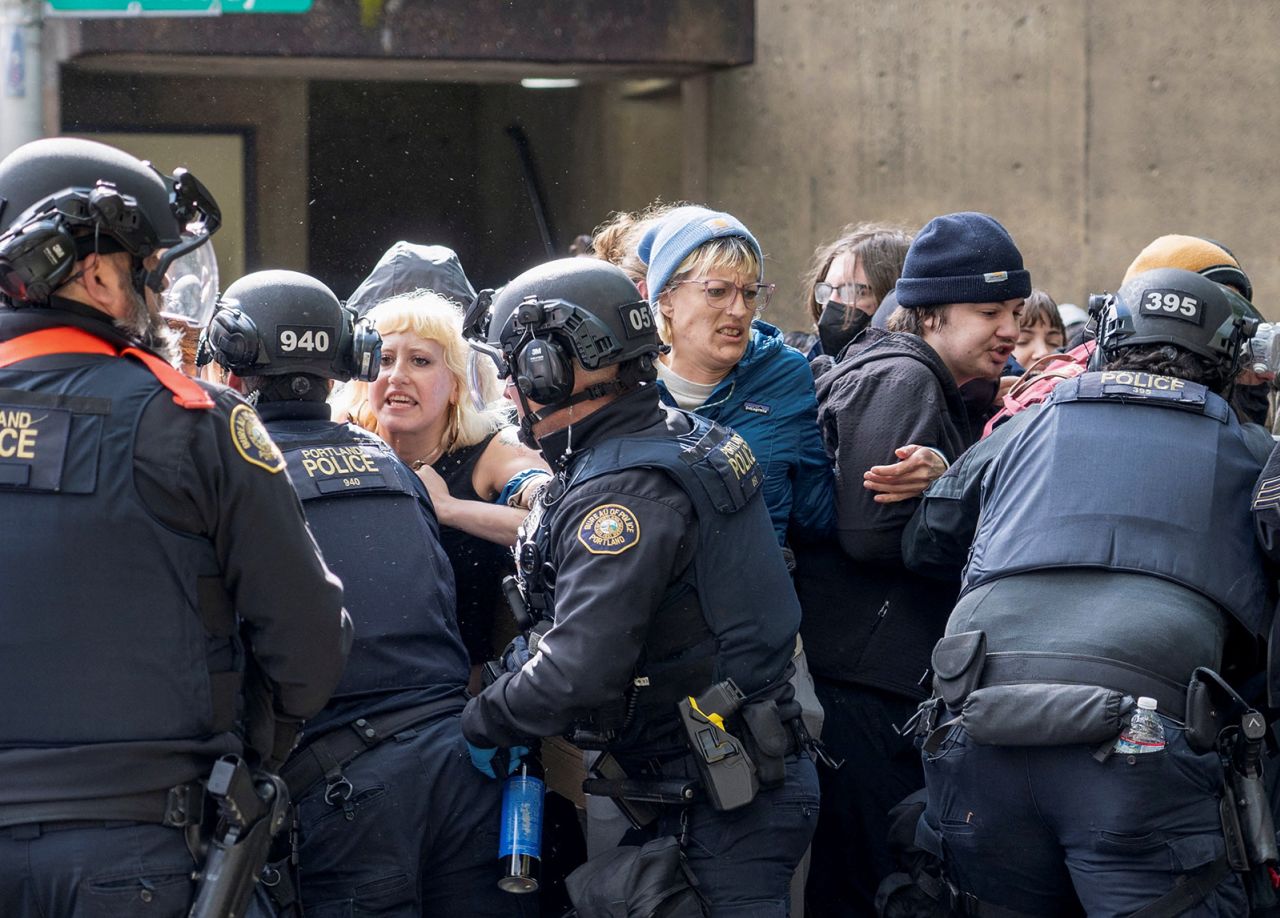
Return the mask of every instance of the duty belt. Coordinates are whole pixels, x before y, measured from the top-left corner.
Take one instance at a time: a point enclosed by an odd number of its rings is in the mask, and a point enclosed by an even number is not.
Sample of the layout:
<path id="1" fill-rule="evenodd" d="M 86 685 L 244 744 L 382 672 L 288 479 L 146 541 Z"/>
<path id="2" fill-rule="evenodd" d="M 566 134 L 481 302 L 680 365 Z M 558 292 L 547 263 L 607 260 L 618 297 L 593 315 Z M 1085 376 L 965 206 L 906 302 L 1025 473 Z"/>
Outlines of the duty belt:
<path id="1" fill-rule="evenodd" d="M 332 783 L 341 779 L 342 767 L 398 733 L 441 716 L 461 711 L 466 702 L 465 696 L 458 694 L 438 700 L 355 720 L 317 738 L 293 754 L 280 773 L 288 788 L 291 798 L 296 801 L 323 779 Z"/>
<path id="2" fill-rule="evenodd" d="M 42 802 L 0 804 L 0 828 L 40 823 L 100 821 L 122 821 L 151 823 L 177 828 L 199 823 L 203 812 L 203 784 L 198 781 L 172 787 L 167 790 L 98 798 Z"/>
<path id="3" fill-rule="evenodd" d="M 979 684 L 983 686 L 1035 683 L 1059 683 L 1103 686 L 1136 697 L 1146 696 L 1156 699 L 1159 709 L 1181 720 L 1186 708 L 1187 687 L 1153 672 L 1120 661 L 1077 654 L 1048 652 L 995 652 L 986 654 Z"/>

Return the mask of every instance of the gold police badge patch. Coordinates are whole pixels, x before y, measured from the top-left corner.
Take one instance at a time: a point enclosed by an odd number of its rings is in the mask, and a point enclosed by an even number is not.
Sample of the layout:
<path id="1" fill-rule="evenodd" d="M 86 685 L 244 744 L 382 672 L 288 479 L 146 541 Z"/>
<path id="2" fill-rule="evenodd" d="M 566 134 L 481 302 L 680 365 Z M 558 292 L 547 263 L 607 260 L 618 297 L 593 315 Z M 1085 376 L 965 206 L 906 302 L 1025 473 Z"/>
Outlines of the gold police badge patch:
<path id="1" fill-rule="evenodd" d="M 230 429 L 234 446 L 241 456 L 249 463 L 260 467 L 274 474 L 285 469 L 285 461 L 277 446 L 271 439 L 257 414 L 247 405 L 240 404 L 234 407 L 230 416 Z"/>
<path id="2" fill-rule="evenodd" d="M 640 529 L 638 519 L 628 508 L 617 504 L 605 504 L 588 511 L 578 529 L 577 538 L 591 554 L 617 555 L 635 546 L 640 541 Z"/>

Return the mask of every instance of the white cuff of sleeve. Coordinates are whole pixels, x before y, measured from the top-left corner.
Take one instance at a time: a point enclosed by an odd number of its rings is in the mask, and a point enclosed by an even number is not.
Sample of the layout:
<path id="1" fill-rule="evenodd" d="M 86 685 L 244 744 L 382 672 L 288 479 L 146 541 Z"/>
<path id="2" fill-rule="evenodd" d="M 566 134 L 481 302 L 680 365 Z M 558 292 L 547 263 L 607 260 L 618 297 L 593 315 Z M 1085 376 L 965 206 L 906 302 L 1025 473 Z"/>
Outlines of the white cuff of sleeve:
<path id="1" fill-rule="evenodd" d="M 925 446 L 923 448 L 932 452 L 942 460 L 945 468 L 949 468 L 951 463 L 946 456 L 938 449 L 933 447 Z"/>

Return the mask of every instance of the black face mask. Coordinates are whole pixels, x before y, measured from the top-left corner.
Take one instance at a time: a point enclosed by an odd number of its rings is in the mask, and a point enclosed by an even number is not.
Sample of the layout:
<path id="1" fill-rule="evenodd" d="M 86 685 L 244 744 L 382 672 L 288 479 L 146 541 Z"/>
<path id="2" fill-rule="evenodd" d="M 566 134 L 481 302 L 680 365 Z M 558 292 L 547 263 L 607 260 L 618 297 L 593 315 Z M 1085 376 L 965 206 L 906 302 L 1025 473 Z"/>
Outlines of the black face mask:
<path id="1" fill-rule="evenodd" d="M 860 310 L 854 310 L 849 326 L 845 327 L 845 318 L 848 308 L 843 304 L 830 299 L 824 306 L 817 323 L 819 339 L 822 345 L 823 353 L 836 358 L 845 346 L 867 327 L 871 317 Z"/>

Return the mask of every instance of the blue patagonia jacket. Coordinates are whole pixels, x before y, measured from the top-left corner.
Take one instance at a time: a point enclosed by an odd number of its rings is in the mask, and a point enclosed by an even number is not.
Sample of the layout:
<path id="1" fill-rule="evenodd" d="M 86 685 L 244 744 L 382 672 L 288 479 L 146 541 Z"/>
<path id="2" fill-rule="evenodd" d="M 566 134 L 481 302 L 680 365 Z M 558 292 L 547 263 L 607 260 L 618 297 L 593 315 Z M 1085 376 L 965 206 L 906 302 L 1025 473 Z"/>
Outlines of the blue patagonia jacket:
<path id="1" fill-rule="evenodd" d="M 834 527 L 835 514 L 832 470 L 817 424 L 817 407 L 813 377 L 803 354 L 784 344 L 780 329 L 756 319 L 745 355 L 694 413 L 736 430 L 748 443 L 765 473 L 764 496 L 780 544 L 785 542 L 789 525 L 813 535 L 823 535 Z M 663 402 L 673 406 L 677 404 L 660 379 L 658 384 Z"/>

